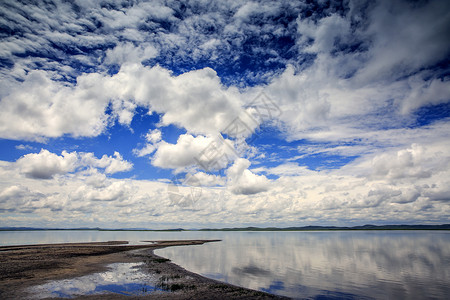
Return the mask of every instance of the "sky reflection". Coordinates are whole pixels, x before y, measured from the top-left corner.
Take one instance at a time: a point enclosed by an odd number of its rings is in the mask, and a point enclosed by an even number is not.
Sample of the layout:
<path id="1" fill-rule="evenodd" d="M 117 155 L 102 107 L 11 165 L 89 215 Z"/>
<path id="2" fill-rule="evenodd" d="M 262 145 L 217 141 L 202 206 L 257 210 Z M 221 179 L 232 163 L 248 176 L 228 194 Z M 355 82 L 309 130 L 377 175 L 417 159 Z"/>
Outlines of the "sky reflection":
<path id="1" fill-rule="evenodd" d="M 237 285 L 292 297 L 313 299 L 320 298 L 330 299 L 339 298 L 351 299 L 355 297 L 366 299 L 443 298 L 450 293 L 450 289 L 445 282 L 450 276 L 450 234 L 446 232 L 294 232 L 234 233 L 224 234 L 222 242 L 207 244 L 200 247 L 180 247 L 157 250 L 157 254 L 166 257 L 188 269 L 212 278 L 225 281 Z"/>
<path id="2" fill-rule="evenodd" d="M 79 295 L 86 295 L 112 293 L 136 296 L 163 291 L 156 287 L 156 281 L 155 277 L 140 271 L 139 268 L 143 263 L 115 263 L 108 266 L 109 270 L 105 272 L 97 273 L 65 280 L 52 281 L 41 285 L 35 286 L 29 289 L 29 293 L 33 295 L 31 299 L 40 299 L 52 297 L 69 298 Z"/>

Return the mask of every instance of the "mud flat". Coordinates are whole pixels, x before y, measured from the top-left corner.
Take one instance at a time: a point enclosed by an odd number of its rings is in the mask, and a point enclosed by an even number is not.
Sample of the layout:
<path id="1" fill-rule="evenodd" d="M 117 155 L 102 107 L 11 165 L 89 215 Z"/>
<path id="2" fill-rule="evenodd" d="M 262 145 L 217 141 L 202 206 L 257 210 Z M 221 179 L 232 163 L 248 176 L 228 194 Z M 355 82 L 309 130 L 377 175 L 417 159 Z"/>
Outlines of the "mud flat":
<path id="1" fill-rule="evenodd" d="M 0 299 L 42 299 L 64 297 L 69 297 L 77 299 L 227 299 L 287 299 L 278 296 L 235 286 L 206 278 L 188 271 L 164 258 L 154 255 L 153 250 L 172 246 L 199 245 L 209 242 L 217 242 L 217 240 L 175 240 L 171 241 L 147 241 L 149 244 L 137 245 L 128 245 L 128 241 L 120 241 L 96 243 L 77 243 L 34 245 L 0 247 Z M 106 285 L 107 290 L 98 290 L 93 276 L 107 277 L 119 272 L 121 277 L 131 278 L 120 266 L 132 266 L 134 276 L 140 274 L 141 282 L 135 283 L 132 289 L 112 284 Z M 80 286 L 93 285 L 92 289 L 87 292 L 79 293 L 72 288 L 71 294 L 63 293 L 60 288 L 56 288 L 55 292 L 47 291 L 49 287 L 67 284 L 76 280 L 79 290 Z"/>

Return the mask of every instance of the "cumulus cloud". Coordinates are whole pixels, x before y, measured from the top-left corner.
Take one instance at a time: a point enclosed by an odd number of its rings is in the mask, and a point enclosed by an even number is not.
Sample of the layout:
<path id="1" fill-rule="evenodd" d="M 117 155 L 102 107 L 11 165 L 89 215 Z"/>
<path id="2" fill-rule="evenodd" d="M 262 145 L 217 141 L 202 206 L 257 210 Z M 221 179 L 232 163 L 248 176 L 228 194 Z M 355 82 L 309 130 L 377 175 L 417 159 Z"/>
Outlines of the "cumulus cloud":
<path id="1" fill-rule="evenodd" d="M 97 201 L 104 201 L 109 202 L 113 201 L 122 202 L 132 196 L 132 187 L 124 181 L 114 181 L 103 187 L 94 187 L 87 185 L 82 185 L 73 193 L 71 195 L 74 199 L 78 199 L 84 202 Z"/>
<path id="2" fill-rule="evenodd" d="M 65 177 L 37 181 L 26 177 L 20 178 L 12 173 L 13 163 L 0 163 L 0 207 L 5 213 L 18 206 L 23 215 L 42 210 L 56 222 L 64 219 L 65 224 L 82 220 L 86 225 L 94 222 L 92 218 L 110 224 L 105 218 L 105 212 L 115 216 L 113 221 L 133 227 L 139 224 L 158 227 L 172 222 L 196 225 L 203 224 L 253 224 L 267 224 L 267 220 L 282 220 L 283 224 L 298 224 L 300 219 L 307 224 L 335 224 L 339 222 L 401 221 L 410 222 L 412 213 L 416 222 L 444 222 L 448 213 L 450 165 L 447 142 L 442 141 L 423 145 L 418 144 L 384 153 L 369 153 L 340 169 L 332 170 L 314 171 L 292 162 L 284 163 L 278 166 L 253 168 L 247 159 L 237 159 L 227 170 L 225 178 L 203 172 L 193 173 L 200 181 L 201 195 L 186 206 L 174 205 L 170 197 L 168 183 L 143 180 L 113 179 L 96 169 L 91 168 L 75 172 L 71 178 Z M 373 164 L 382 158 L 388 169 L 375 169 Z M 192 186 L 179 186 L 179 193 L 190 193 Z M 277 179 L 268 180 L 260 173 L 277 175 Z M 419 176 L 424 172 L 429 172 L 426 176 Z M 386 177 L 390 172 L 396 176 Z M 22 185 L 17 185 L 19 179 Z"/>
<path id="3" fill-rule="evenodd" d="M 374 179 L 381 179 L 392 182 L 397 182 L 400 180 L 409 180 L 430 178 L 431 176 L 435 176 L 443 172 L 450 161 L 444 150 L 449 144 L 443 141 L 426 145 L 414 144 L 404 148 L 365 156 L 364 158 L 358 159 L 342 168 L 341 172 L 351 172 L 356 175 L 363 176 Z"/>
<path id="4" fill-rule="evenodd" d="M 169 168 L 181 170 L 190 166 L 196 166 L 207 171 L 219 170 L 227 166 L 228 163 L 236 157 L 233 144 L 230 140 L 221 139 L 217 137 L 213 137 L 199 136 L 195 137 L 189 134 L 184 134 L 179 136 L 176 144 L 172 144 L 162 141 L 157 146 L 157 150 L 153 156 L 152 161 L 152 165 L 164 168 Z"/>
<path id="5" fill-rule="evenodd" d="M 80 156 L 80 164 L 83 166 L 87 166 L 105 169 L 105 173 L 110 174 L 132 170 L 133 164 L 123 159 L 119 152 L 115 151 L 113 156 L 104 155 L 99 159 L 95 157 L 93 153 L 82 153 Z"/>
<path id="6" fill-rule="evenodd" d="M 192 176 L 196 178 L 196 180 L 190 180 L 189 185 L 192 185 L 191 182 L 193 182 L 193 185 L 203 186 L 207 187 L 210 186 L 221 186 L 225 185 L 225 179 L 222 177 L 217 175 L 209 174 L 208 174 L 204 172 L 198 172 L 192 175 Z M 189 176 L 186 176 L 185 181 L 187 181 L 188 177 Z"/>
<path id="7" fill-rule="evenodd" d="M 21 185 L 13 185 L 6 188 L 0 192 L 0 212 L 23 212 L 32 211 L 33 202 L 37 204 L 41 200 L 45 197 L 42 193 L 31 192 L 28 188 Z"/>
<path id="8" fill-rule="evenodd" d="M 38 153 L 34 153 L 28 154 L 24 156 L 17 160 L 17 164 L 20 169 L 22 173 L 31 178 L 40 179 L 49 179 L 58 174 L 64 174 L 69 172 L 73 172 L 78 166 L 78 158 L 76 152 L 69 153 L 65 151 L 62 152 L 61 156 L 50 152 L 48 150 L 43 149 Z"/>
<path id="9" fill-rule="evenodd" d="M 110 77 L 98 74 L 88 74 L 78 77 L 76 86 L 69 86 L 51 80 L 45 71 L 34 71 L 26 76 L 23 83 L 17 83 L 0 102 L 1 113 L 0 134 L 3 138 L 37 140 L 49 137 L 56 137 L 68 134 L 76 137 L 83 136 L 93 137 L 103 132 L 107 126 L 109 117 L 106 111 L 109 102 L 118 121 L 125 125 L 130 125 L 136 106 L 147 107 L 162 115 L 161 125 L 174 124 L 196 134 L 216 134 L 225 129 L 238 117 L 242 117 L 251 131 L 259 124 L 255 121 L 249 122 L 250 118 L 243 107 L 238 90 L 234 88 L 224 88 L 221 84 L 216 72 L 209 68 L 189 72 L 176 77 L 171 76 L 170 72 L 160 67 L 147 68 L 137 64 L 125 64 L 118 73 Z"/>
<path id="10" fill-rule="evenodd" d="M 146 135 L 145 137 L 147 142 L 153 143 L 154 144 L 160 142 L 162 138 L 162 134 L 160 130 L 158 129 L 153 129 L 155 130 L 150 130 Z"/>
<path id="11" fill-rule="evenodd" d="M 250 195 L 260 193 L 268 190 L 270 186 L 270 181 L 263 175 L 259 175 L 255 174 L 248 169 L 251 163 L 246 159 L 240 158 L 235 161 L 233 165 L 229 167 L 226 171 L 228 188 L 235 194 L 240 195 Z"/>
<path id="12" fill-rule="evenodd" d="M 93 153 L 80 153 L 63 151 L 61 155 L 54 154 L 42 148 L 39 153 L 33 153 L 25 155 L 19 159 L 18 159 L 16 163 L 21 172 L 28 177 L 36 179 L 50 179 L 59 174 L 64 174 L 72 172 L 82 167 L 86 167 L 101 168 L 105 170 L 105 173 L 110 174 L 131 170 L 133 165 L 130 162 L 123 160 L 122 156 L 117 152 L 114 153 L 114 157 L 105 155 L 99 159 L 95 157 Z"/>
<path id="13" fill-rule="evenodd" d="M 77 88 L 70 87 L 65 84 L 51 80 L 45 71 L 32 71 L 26 77 L 24 82 L 14 84 L 10 89 L 10 93 L 1 99 L 0 106 L 1 110 L 0 137 L 12 139 L 41 140 L 47 137 L 58 137 L 66 134 L 70 134 L 76 137 L 81 136 L 95 136 L 101 133 L 107 125 L 107 117 L 104 113 L 107 101 L 101 91 L 95 88 L 97 75 L 88 75 L 79 79 Z"/>
<path id="14" fill-rule="evenodd" d="M 148 132 L 145 137 L 147 143 L 146 143 L 145 147 L 144 147 L 140 149 L 133 149 L 133 153 L 139 157 L 145 156 L 150 154 L 154 152 L 156 149 L 156 144 L 162 140 L 162 134 L 160 130 L 158 129 L 153 129 Z"/>

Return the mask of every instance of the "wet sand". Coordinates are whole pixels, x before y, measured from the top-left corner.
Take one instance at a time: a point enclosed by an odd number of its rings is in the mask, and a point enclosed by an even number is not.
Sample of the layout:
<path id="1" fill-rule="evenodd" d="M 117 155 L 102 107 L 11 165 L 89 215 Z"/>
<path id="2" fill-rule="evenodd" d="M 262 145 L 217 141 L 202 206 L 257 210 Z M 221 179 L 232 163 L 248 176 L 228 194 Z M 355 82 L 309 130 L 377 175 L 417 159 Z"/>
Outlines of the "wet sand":
<path id="1" fill-rule="evenodd" d="M 199 245 L 217 240 L 178 240 L 174 241 L 156 241 L 152 244 L 138 245 L 127 245 L 127 241 L 120 241 L 97 243 L 51 244 L 43 245 L 5 246 L 0 247 L 0 299 L 32 299 L 32 295 L 27 292 L 27 288 L 55 280 L 68 279 L 85 275 L 107 271 L 107 264 L 118 263 L 143 262 L 142 271 L 152 274 L 158 278 L 160 288 L 167 292 L 161 293 L 152 293 L 142 296 L 127 296 L 113 293 L 97 295 L 80 296 L 76 299 L 195 299 L 284 299 L 270 294 L 239 287 L 206 278 L 186 270 L 164 258 L 154 255 L 153 250 L 171 246 L 192 245 Z"/>

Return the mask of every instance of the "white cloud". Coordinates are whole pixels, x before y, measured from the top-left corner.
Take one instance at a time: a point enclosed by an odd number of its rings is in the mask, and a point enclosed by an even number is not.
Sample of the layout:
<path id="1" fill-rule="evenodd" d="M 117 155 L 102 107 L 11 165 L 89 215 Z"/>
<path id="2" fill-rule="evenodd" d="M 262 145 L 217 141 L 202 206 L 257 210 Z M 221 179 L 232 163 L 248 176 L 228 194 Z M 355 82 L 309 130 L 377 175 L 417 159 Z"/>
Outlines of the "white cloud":
<path id="1" fill-rule="evenodd" d="M 194 174 L 200 182 L 201 196 L 184 205 L 173 205 L 169 192 L 169 183 L 140 180 L 125 180 L 113 179 L 93 168 L 78 171 L 70 177 L 56 177 L 44 181 L 31 179 L 14 171 L 14 163 L 0 162 L 0 208 L 5 214 L 15 207 L 20 216 L 12 217 L 11 222 L 17 224 L 30 213 L 45 215 L 57 224 L 96 224 L 100 222 L 120 227 L 166 227 L 170 224 L 182 224 L 186 227 L 213 224 L 220 226 L 234 224 L 268 225 L 272 222 L 289 225 L 296 224 L 327 224 L 390 221 L 403 222 L 445 222 L 450 212 L 448 207 L 450 159 L 448 153 L 448 141 L 441 140 L 433 143 L 412 145 L 387 152 L 370 153 L 337 170 L 314 171 L 290 162 L 271 168 L 267 167 L 251 169 L 249 160 L 239 159 L 226 171 L 226 188 L 220 188 L 225 178 L 202 172 Z M 179 193 L 191 194 L 191 186 L 179 186 Z M 256 172 L 278 175 L 278 179 L 269 180 Z"/>
<path id="2" fill-rule="evenodd" d="M 367 29 L 364 33 L 371 37 L 372 44 L 369 50 L 368 63 L 365 67 L 360 69 L 358 77 L 368 80 L 397 79 L 401 76 L 408 75 L 416 70 L 433 65 L 448 56 L 450 52 L 450 41 L 444 37 L 449 35 L 450 21 L 448 14 L 450 4 L 446 1 L 435 1 L 414 5 L 406 1 L 379 1 L 369 13 L 369 23 Z"/>
<path id="3" fill-rule="evenodd" d="M 31 71 L 25 78 L 24 83 L 18 83 L 11 87 L 8 95 L 1 99 L 0 106 L 0 137 L 11 139 L 40 140 L 47 137 L 58 137 L 66 134 L 70 134 L 76 137 L 81 136 L 96 136 L 104 130 L 107 124 L 107 117 L 104 112 L 108 100 L 96 84 L 99 76 L 94 74 L 84 76 L 79 78 L 77 88 L 70 87 L 60 82 L 51 81 L 49 74 L 43 71 Z"/>
<path id="4" fill-rule="evenodd" d="M 133 118 L 135 112 L 136 106 L 136 104 L 130 101 L 126 101 L 119 99 L 113 99 L 111 102 L 113 111 L 113 115 L 117 118 L 118 122 L 123 125 L 129 126 Z"/>
<path id="5" fill-rule="evenodd" d="M 208 174 L 204 172 L 198 172 L 194 174 L 191 176 L 195 177 L 195 181 L 191 179 L 188 183 L 190 185 L 197 185 L 202 187 L 217 186 L 221 186 L 225 185 L 225 181 L 224 178 L 218 175 Z M 189 179 L 188 174 L 184 180 Z"/>
<path id="6" fill-rule="evenodd" d="M 106 50 L 106 55 L 104 63 L 109 64 L 115 64 L 120 65 L 131 62 L 134 63 L 139 63 L 148 59 L 153 58 L 157 55 L 157 51 L 152 45 L 146 44 L 141 44 L 137 47 L 130 43 L 120 43 L 115 48 Z"/>
<path id="7" fill-rule="evenodd" d="M 114 201 L 119 203 L 124 201 L 132 197 L 132 186 L 125 181 L 115 181 L 108 184 L 107 186 L 99 188 L 97 187 L 93 188 L 92 186 L 84 185 L 81 186 L 73 193 L 70 195 L 75 199 L 79 199 L 84 202 L 99 201 L 104 201 L 109 202 Z"/>
<path id="8" fill-rule="evenodd" d="M 344 42 L 349 38 L 350 32 L 350 24 L 346 19 L 336 14 L 335 15 L 327 16 L 316 22 L 310 19 L 297 19 L 298 26 L 298 30 L 301 35 L 297 42 L 302 51 L 314 53 L 330 53 L 334 48 L 337 39 L 345 39 L 339 42 Z M 308 40 L 312 38 L 314 42 L 310 45 L 308 45 Z"/>
<path id="9" fill-rule="evenodd" d="M 295 176 L 310 175 L 315 172 L 310 170 L 305 166 L 301 166 L 296 163 L 289 162 L 287 163 L 281 164 L 275 167 L 269 168 L 263 167 L 251 169 L 256 172 L 264 172 L 269 174 L 273 174 L 279 176 Z"/>
<path id="10" fill-rule="evenodd" d="M 93 153 L 82 153 L 80 156 L 80 164 L 83 166 L 87 166 L 105 169 L 105 173 L 109 174 L 113 174 L 118 172 L 122 172 L 132 170 L 133 164 L 123 159 L 123 157 L 116 150 L 113 156 L 104 155 L 99 159 L 95 157 Z"/>
<path id="11" fill-rule="evenodd" d="M 364 5 L 359 6 L 357 2 L 350 2 L 350 11 L 344 16 L 333 14 L 317 20 L 298 17 L 298 46 L 301 51 L 317 54 L 311 66 L 299 72 L 295 72 L 293 67 L 288 67 L 281 76 L 273 79 L 266 91 L 280 106 L 283 112 L 280 119 L 284 124 L 280 129 L 289 131 L 289 139 L 365 139 L 366 132 L 386 128 L 399 128 L 413 122 L 415 110 L 421 107 L 448 102 L 450 82 L 444 78 L 440 78 L 440 71 L 433 72 L 427 69 L 446 58 L 450 52 L 450 44 L 446 38 L 449 19 L 445 15 L 448 10 L 448 3 L 440 1 L 413 6 L 405 1 L 380 1 L 368 7 Z M 362 14 L 369 14 L 369 19 L 363 21 Z M 344 47 L 355 47 L 352 51 Z"/>
<path id="12" fill-rule="evenodd" d="M 150 130 L 146 135 L 145 137 L 147 141 L 154 144 L 162 140 L 162 134 L 160 130 L 158 129 L 153 129 L 155 130 Z"/>
<path id="13" fill-rule="evenodd" d="M 156 146 L 152 144 L 148 143 L 150 144 L 146 144 L 143 148 L 139 149 L 133 149 L 133 153 L 137 156 L 140 157 L 148 155 L 152 153 L 156 150 Z"/>
<path id="14" fill-rule="evenodd" d="M 162 134 L 160 130 L 158 129 L 153 129 L 148 132 L 145 137 L 147 143 L 143 148 L 139 149 L 133 149 L 133 153 L 137 156 L 140 157 L 148 155 L 152 153 L 156 150 L 157 146 L 156 144 L 162 140 Z"/>
<path id="15" fill-rule="evenodd" d="M 29 145 L 19 144 L 21 145 L 16 145 L 15 148 L 19 150 L 31 150 L 35 149 L 31 146 Z"/>
<path id="16" fill-rule="evenodd" d="M 109 181 L 107 177 L 104 173 L 100 173 L 97 169 L 91 168 L 89 168 L 89 169 L 83 172 L 79 172 L 80 179 L 81 178 L 83 178 L 85 183 L 89 186 L 91 186 L 95 188 L 102 188 L 106 187 L 109 183 Z"/>
<path id="17" fill-rule="evenodd" d="M 44 195 L 40 193 L 31 192 L 28 188 L 21 185 L 13 185 L 6 188 L 0 192 L 0 212 L 21 212 L 27 212 L 31 205 L 33 207 L 33 202 L 37 203 L 44 198 Z"/>
<path id="18" fill-rule="evenodd" d="M 57 137 L 67 134 L 74 136 L 96 136 L 103 132 L 108 124 L 108 116 L 105 112 L 108 104 L 112 103 L 113 113 L 122 124 L 130 125 L 136 106 L 148 107 L 162 115 L 161 125 L 174 124 L 196 134 L 217 134 L 228 127 L 237 117 L 241 117 L 252 132 L 258 124 L 251 120 L 245 112 L 242 103 L 241 95 L 236 88 L 223 88 L 215 71 L 209 68 L 189 72 L 176 77 L 171 76 L 170 72 L 160 67 L 147 68 L 137 64 L 124 64 L 118 74 L 111 76 L 96 74 L 88 74 L 78 77 L 76 86 L 68 86 L 51 80 L 48 73 L 41 71 L 34 71 L 27 75 L 24 82 L 16 84 L 0 103 L 0 136 L 4 138 L 36 140 L 48 137 Z"/>
<path id="19" fill-rule="evenodd" d="M 93 153 L 80 153 L 63 151 L 61 156 L 50 152 L 48 150 L 43 149 L 38 153 L 33 153 L 27 154 L 17 160 L 16 164 L 21 173 L 25 174 L 27 177 L 37 179 L 50 179 L 59 174 L 62 175 L 73 172 L 82 167 L 101 168 L 105 170 L 105 173 L 110 174 L 131 170 L 133 165 L 129 162 L 124 160 L 122 156 L 117 152 L 114 153 L 114 157 L 105 155 L 103 155 L 101 159 L 96 158 Z"/>
<path id="20" fill-rule="evenodd" d="M 137 102 L 149 105 L 151 109 L 163 114 L 161 124 L 164 125 L 174 124 L 180 127 L 185 128 L 188 132 L 196 134 L 216 134 L 227 127 L 235 118 L 240 116 L 243 112 L 242 103 L 240 97 L 240 93 L 234 88 L 225 88 L 221 85 L 220 80 L 215 71 L 209 68 L 189 72 L 176 77 L 170 77 L 168 73 L 162 69 L 154 68 L 148 71 L 144 70 L 141 79 L 145 81 L 149 84 L 155 82 L 152 86 L 149 86 L 136 96 Z M 124 70 L 124 76 L 136 76 L 135 70 Z M 158 71 L 158 79 L 152 79 Z M 248 124 L 254 128 L 255 124 Z"/>
<path id="21" fill-rule="evenodd" d="M 163 115 L 161 125 L 175 124 L 193 134 L 215 134 L 226 127 L 238 116 L 244 116 L 242 106 L 245 98 L 252 94 L 250 89 L 243 91 L 223 86 L 214 70 L 207 68 L 186 73 L 179 76 L 171 76 L 170 72 L 160 67 L 144 67 L 137 62 L 156 56 L 159 51 L 167 51 L 174 45 L 158 44 L 162 39 L 172 34 L 186 56 L 199 46 L 214 40 L 219 48 L 225 37 L 233 37 L 233 41 L 243 41 L 257 31 L 282 36 L 287 33 L 286 28 L 272 23 L 271 18 L 288 8 L 298 14 L 305 4 L 299 5 L 251 2 L 242 5 L 228 2 L 211 6 L 218 11 L 229 9 L 233 12 L 231 22 L 227 22 L 220 13 L 208 9 L 202 12 L 204 18 L 194 15 L 181 21 L 173 17 L 174 10 L 159 3 L 153 8 L 143 2 L 121 10 L 107 10 L 81 5 L 82 11 L 92 10 L 112 32 L 112 28 L 133 29 L 143 25 L 141 17 L 147 15 L 156 17 L 155 11 L 160 11 L 172 22 L 182 22 L 175 32 L 158 31 L 158 42 L 146 40 L 138 46 L 126 41 L 120 43 L 106 51 L 105 64 L 119 63 L 121 67 L 119 73 L 112 76 L 91 74 L 79 76 L 76 86 L 66 86 L 51 80 L 56 72 L 35 71 L 21 76 L 25 81 L 5 88 L 1 108 L 0 136 L 5 138 L 34 140 L 67 134 L 75 136 L 96 136 L 107 129 L 109 117 L 105 113 L 108 104 L 112 103 L 113 115 L 121 124 L 130 125 L 137 106 L 145 106 Z M 445 95 L 450 85 L 445 79 L 429 78 L 429 72 L 423 71 L 411 77 L 397 81 L 383 73 L 390 74 L 398 64 L 407 65 L 416 70 L 428 67 L 446 56 L 449 46 L 445 39 L 446 19 L 443 15 L 447 6 L 444 2 L 438 1 L 413 8 L 406 2 L 393 3 L 382 1 L 369 8 L 350 1 L 350 9 L 346 15 L 339 16 L 331 11 L 327 16 L 314 21 L 308 18 L 297 18 L 298 49 L 318 55 L 310 67 L 296 73 L 292 67 L 271 82 L 266 90 L 282 109 L 282 130 L 288 130 L 290 139 L 314 138 L 316 134 L 331 136 L 357 137 L 381 123 L 400 127 L 408 116 L 403 116 L 422 106 L 447 102 Z M 63 29 L 71 32 L 94 26 L 91 20 L 75 21 L 70 14 L 62 14 L 56 21 L 45 17 L 46 9 L 42 8 L 39 13 L 46 21 L 74 25 Z M 254 14 L 271 23 L 262 28 L 251 24 Z M 360 22 L 362 13 L 368 13 L 367 26 L 352 27 L 354 22 Z M 202 30 L 212 26 L 219 30 L 211 37 L 207 37 Z M 403 55 L 418 45 L 429 45 L 413 55 Z M 355 51 L 344 51 L 339 46 L 363 44 Z M 409 34 L 410 27 L 402 24 L 413 24 L 418 34 Z M 432 59 L 406 59 L 415 55 Z M 385 57 L 398 60 L 394 63 L 390 60 L 380 65 Z M 257 125 L 247 121 L 252 132 Z M 369 70 L 380 67 L 386 69 L 382 72 Z M 29 21 L 23 20 L 30 29 L 34 26 Z M 65 5 L 61 11 L 66 12 L 71 8 Z M 152 150 L 150 146 L 144 152 L 149 154 Z M 393 12 L 399 12 L 400 22 Z M 285 62 L 295 64 L 295 59 Z M 399 53 L 398 59 L 391 53 Z M 75 22 L 64 22 L 66 18 Z M 384 110 L 390 113 L 379 114 Z"/>
<path id="22" fill-rule="evenodd" d="M 51 179 L 55 175 L 60 174 L 64 174 L 69 172 L 73 172 L 77 167 L 78 163 L 78 158 L 76 152 L 69 153 L 65 151 L 62 152 L 61 156 L 52 153 L 45 149 L 41 149 L 40 153 L 34 153 L 28 154 L 24 156 L 17 160 L 17 164 L 22 173 L 31 178 L 40 179 Z"/>
<path id="23" fill-rule="evenodd" d="M 394 149 L 390 151 L 383 151 L 360 158 L 342 168 L 340 172 L 346 172 L 351 173 L 357 176 L 364 176 L 373 179 L 383 180 L 394 183 L 400 180 L 412 180 L 411 184 L 414 184 L 413 180 L 430 178 L 441 174 L 450 163 L 450 159 L 445 150 L 450 144 L 446 141 L 440 141 L 429 144 L 413 144 L 407 147 L 398 149 Z"/>
<path id="24" fill-rule="evenodd" d="M 232 150 L 233 144 L 230 140 L 222 140 L 217 137 L 213 137 L 199 136 L 195 137 L 189 134 L 183 134 L 179 136 L 176 144 L 171 144 L 164 141 L 157 144 L 157 150 L 153 156 L 152 163 L 155 166 L 163 168 L 171 168 L 180 171 L 187 167 L 194 166 L 208 171 L 219 170 L 227 166 L 228 163 L 233 160 L 236 156 L 233 149 Z"/>
<path id="25" fill-rule="evenodd" d="M 235 194 L 240 195 L 250 195 L 255 194 L 266 191 L 270 188 L 270 181 L 263 175 L 257 175 L 252 172 L 248 169 L 251 163 L 246 159 L 240 158 L 235 161 L 233 165 L 229 167 L 226 171 L 228 188 Z"/>
<path id="26" fill-rule="evenodd" d="M 401 101 L 400 107 L 401 113 L 406 114 L 410 113 L 421 107 L 436 105 L 448 102 L 450 93 L 450 84 L 447 80 L 441 79 L 424 80 L 424 79 L 417 76 L 413 76 L 408 79 L 409 86 L 411 86 L 411 90 Z"/>
<path id="27" fill-rule="evenodd" d="M 424 148 L 413 144 L 411 148 L 398 151 L 394 155 L 390 154 L 382 154 L 373 158 L 372 163 L 373 175 L 380 178 L 386 178 L 391 179 L 407 177 L 418 178 L 425 178 L 431 176 L 431 172 L 423 169 L 427 163 L 422 159 Z M 433 171 L 437 171 L 434 167 Z"/>

